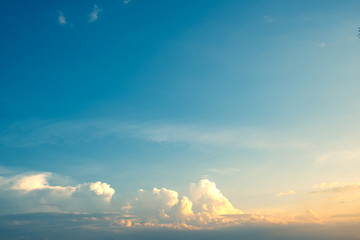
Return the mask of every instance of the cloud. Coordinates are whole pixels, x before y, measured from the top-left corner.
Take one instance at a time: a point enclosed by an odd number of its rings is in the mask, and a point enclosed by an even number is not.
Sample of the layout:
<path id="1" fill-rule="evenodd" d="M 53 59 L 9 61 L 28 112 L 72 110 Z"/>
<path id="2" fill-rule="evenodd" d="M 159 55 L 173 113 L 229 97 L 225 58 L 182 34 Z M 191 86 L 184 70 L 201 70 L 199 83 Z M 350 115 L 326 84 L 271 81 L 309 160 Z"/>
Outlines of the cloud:
<path id="1" fill-rule="evenodd" d="M 58 11 L 58 21 L 60 25 L 66 25 L 67 23 L 67 21 L 63 13 L 64 12 Z"/>
<path id="2" fill-rule="evenodd" d="M 341 193 L 356 192 L 360 191 L 360 183 L 357 183 L 353 184 L 349 184 L 341 186 L 335 187 L 330 187 L 323 189 L 315 191 L 310 192 L 310 194 L 321 193 Z M 333 186 L 330 184 L 328 184 L 328 186 Z"/>
<path id="3" fill-rule="evenodd" d="M 323 48 L 327 46 L 327 44 L 323 42 L 321 44 L 320 42 L 317 46 L 320 48 Z"/>
<path id="4" fill-rule="evenodd" d="M 265 22 L 271 23 L 275 20 L 270 16 L 266 15 L 262 18 L 266 21 Z"/>
<path id="5" fill-rule="evenodd" d="M 46 212 L 83 211 L 98 211 L 102 209 L 108 209 L 110 200 L 115 192 L 115 190 L 111 188 L 109 184 L 103 183 L 99 181 L 94 183 L 84 183 L 73 186 L 69 186 L 53 185 L 49 184 L 49 179 L 52 179 L 52 173 L 44 172 L 45 173 L 29 174 L 23 174 L 6 177 L 0 177 L 0 205 L 4 206 L 0 210 L 0 214 L 3 214 L 17 212 Z"/>
<path id="6" fill-rule="evenodd" d="M 188 194 L 180 196 L 177 191 L 165 188 L 159 188 L 155 187 L 149 191 L 142 189 L 138 190 L 136 198 L 127 202 L 114 201 L 115 190 L 109 184 L 100 181 L 84 183 L 70 186 L 62 184 L 50 184 L 54 182 L 64 182 L 61 176 L 55 177 L 53 173 L 45 172 L 14 175 L 6 177 L 0 175 L 0 214 L 24 213 L 33 212 L 69 212 L 96 213 L 111 212 L 106 221 L 110 221 L 114 228 L 144 228 L 148 229 L 157 228 L 186 229 L 213 229 L 248 224 L 283 224 L 296 223 L 301 224 L 314 223 L 318 224 L 322 222 L 312 209 L 302 214 L 287 212 L 280 209 L 258 211 L 251 213 L 245 213 L 236 207 L 223 195 L 214 182 L 204 179 L 190 184 Z M 95 217 L 91 221 L 99 220 Z"/>
<path id="7" fill-rule="evenodd" d="M 96 22 L 98 19 L 100 12 L 102 12 L 102 8 L 101 10 L 97 5 L 94 5 L 93 11 L 89 14 L 89 18 L 88 22 L 93 23 L 91 22 Z"/>
<path id="8" fill-rule="evenodd" d="M 110 201 L 112 197 L 115 192 L 116 191 L 112 188 L 111 188 L 109 184 L 100 182 L 101 181 L 96 181 L 98 182 L 92 183 L 90 185 L 90 190 L 94 192 L 98 195 L 102 195 L 106 201 Z"/>
<path id="9" fill-rule="evenodd" d="M 360 218 L 360 214 L 339 214 L 337 215 L 330 216 L 333 218 Z"/>
<path id="10" fill-rule="evenodd" d="M 229 168 L 217 169 L 211 168 L 213 169 L 208 169 L 208 171 L 209 171 L 216 174 L 226 174 L 226 175 L 234 173 L 238 173 L 242 172 L 242 169 L 236 168 Z"/>
<path id="11" fill-rule="evenodd" d="M 178 193 L 173 190 L 169 190 L 165 188 L 158 189 L 154 187 L 152 191 L 147 191 L 142 189 L 138 190 L 137 198 L 131 203 L 132 213 L 136 213 L 134 214 L 145 217 L 154 217 L 159 216 L 162 214 L 165 216 L 173 206 L 179 202 L 178 197 Z"/>
<path id="12" fill-rule="evenodd" d="M 286 224 L 284 225 L 291 224 L 322 224 L 323 222 L 321 218 L 311 209 L 306 210 L 305 212 L 301 213 L 288 212 L 281 209 L 268 209 L 266 210 L 261 210 L 251 213 L 245 214 L 239 217 L 243 223 L 264 224 Z"/>
<path id="13" fill-rule="evenodd" d="M 269 240 L 308 239 L 327 240 L 350 239 L 358 239 L 359 233 L 359 226 L 357 222 L 348 224 L 325 225 L 313 224 L 314 225 L 291 224 L 245 225 L 233 226 L 226 228 L 214 229 L 210 231 L 205 230 L 195 231 L 169 231 L 168 227 L 158 228 L 151 228 L 150 226 L 145 230 L 136 231 L 135 227 L 136 223 L 129 217 L 120 216 L 115 214 L 90 214 L 68 213 L 32 213 L 26 214 L 0 215 L 1 237 L 4 239 L 49 239 L 55 240 L 72 239 L 85 240 L 108 239 L 116 239 L 139 240 L 143 239 L 170 240 L 196 239 L 199 240 L 216 240 L 221 239 L 225 240 L 244 239 L 260 240 L 265 239 Z"/>
<path id="14" fill-rule="evenodd" d="M 356 161 L 360 160 L 360 151 L 358 150 L 341 150 L 337 151 L 331 151 L 320 155 L 315 159 L 315 163 L 318 164 L 322 164 L 332 162 L 340 162 L 338 161 L 344 162 L 344 161 L 348 162 L 352 161 Z"/>
<path id="15" fill-rule="evenodd" d="M 123 2 L 124 4 L 128 4 L 131 0 L 124 0 Z"/>
<path id="16" fill-rule="evenodd" d="M 164 188 L 159 189 L 155 188 L 151 191 L 140 189 L 136 198 L 133 202 L 130 202 L 126 212 L 135 218 L 131 220 L 131 227 L 166 227 L 182 229 L 186 228 L 188 229 L 211 228 L 218 227 L 235 223 L 236 219 L 224 215 L 236 215 L 244 213 L 240 210 L 235 208 L 230 202 L 220 191 L 213 182 L 206 179 L 202 179 L 197 183 L 190 184 L 189 191 L 189 196 L 179 196 L 178 192 Z M 125 220 L 120 223 L 129 226 L 129 222 Z"/>
<path id="17" fill-rule="evenodd" d="M 312 188 L 317 189 L 326 189 L 334 187 L 340 184 L 338 182 L 326 183 L 323 182 L 323 183 L 313 185 Z"/>
<path id="18" fill-rule="evenodd" d="M 281 192 L 277 194 L 275 195 L 279 197 L 282 196 L 286 196 L 295 194 L 296 192 L 292 190 L 289 191 L 284 193 L 282 192 Z"/>
<path id="19" fill-rule="evenodd" d="M 307 210 L 306 210 L 304 214 L 295 216 L 295 220 L 305 223 L 315 223 L 322 224 L 322 220 L 319 217 L 313 210 L 309 209 Z"/>
<path id="20" fill-rule="evenodd" d="M 192 183 L 189 190 L 190 198 L 194 203 L 196 212 L 206 212 L 214 216 L 233 214 L 240 214 L 244 213 L 241 210 L 234 208 L 227 198 L 223 196 L 223 195 L 220 191 L 216 186 L 214 182 L 212 182 L 207 179 L 203 179 L 196 183 Z"/>
<path id="21" fill-rule="evenodd" d="M 4 145 L 20 147 L 30 147 L 38 145 L 65 143 L 72 143 L 78 141 L 90 141 L 106 137 L 139 139 L 150 142 L 162 144 L 184 143 L 196 147 L 210 146 L 215 147 L 261 149 L 290 148 L 299 149 L 309 145 L 301 140 L 287 138 L 278 133 L 259 130 L 235 127 L 233 128 L 220 128 L 199 126 L 195 125 L 159 124 L 147 124 L 143 123 L 135 124 L 129 124 L 111 120 L 103 120 L 83 121 L 79 120 L 77 121 L 65 121 L 61 122 L 43 121 L 32 121 L 12 124 L 0 132 L 0 144 Z"/>

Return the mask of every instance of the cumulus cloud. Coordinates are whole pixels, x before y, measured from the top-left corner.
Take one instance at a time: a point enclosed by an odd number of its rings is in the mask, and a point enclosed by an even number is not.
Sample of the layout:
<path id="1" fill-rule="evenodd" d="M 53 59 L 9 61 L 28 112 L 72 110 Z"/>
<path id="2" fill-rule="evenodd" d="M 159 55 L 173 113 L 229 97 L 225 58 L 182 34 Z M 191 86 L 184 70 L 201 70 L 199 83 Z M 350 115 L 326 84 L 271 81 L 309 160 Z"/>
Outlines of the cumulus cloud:
<path id="1" fill-rule="evenodd" d="M 99 15 L 102 11 L 102 9 L 101 9 L 96 5 L 94 5 L 93 11 L 89 14 L 89 18 L 88 22 L 96 22 L 98 19 Z"/>
<path id="2" fill-rule="evenodd" d="M 235 208 L 225 196 L 217 188 L 215 184 L 207 179 L 203 179 L 196 183 L 191 183 L 189 190 L 189 196 L 181 196 L 179 199 L 179 195 L 176 191 L 163 188 L 159 189 L 155 188 L 151 191 L 139 189 L 137 198 L 131 203 L 131 207 L 127 207 L 127 213 L 138 218 L 131 219 L 133 226 L 152 227 L 189 228 L 187 229 L 210 228 L 235 221 L 235 219 L 230 218 L 226 215 L 243 214 L 241 210 Z M 129 224 L 128 221 L 120 221 L 124 224 Z"/>
<path id="3" fill-rule="evenodd" d="M 98 195 L 102 195 L 106 201 L 110 201 L 112 197 L 115 192 L 116 191 L 112 188 L 111 188 L 109 184 L 100 182 L 101 181 L 96 181 L 98 182 L 92 183 L 90 185 L 90 190 L 94 192 Z"/>
<path id="4" fill-rule="evenodd" d="M 115 190 L 111 188 L 109 184 L 100 182 L 79 184 L 75 186 L 69 186 L 53 185 L 49 184 L 49 181 L 52 177 L 52 173 L 44 172 L 45 173 L 29 174 L 23 174 L 7 177 L 1 177 L 0 192 L 0 204 L 5 207 L 0 210 L 0 213 L 25 212 L 46 212 L 50 211 L 54 212 L 71 211 L 90 211 L 106 207 L 115 192 Z"/>
<path id="5" fill-rule="evenodd" d="M 107 183 L 99 181 L 89 182 L 71 186 L 64 186 L 64 184 L 51 184 L 55 178 L 52 173 L 43 172 L 41 173 L 23 174 L 6 177 L 0 176 L 0 214 L 36 212 L 62 212 L 102 213 L 107 212 L 112 213 L 104 219 L 112 223 L 114 228 L 162 228 L 185 229 L 209 229 L 234 226 L 246 223 L 262 224 L 267 223 L 285 224 L 292 223 L 322 223 L 320 219 L 313 210 L 307 210 L 304 214 L 291 213 L 281 210 L 261 211 L 246 213 L 237 208 L 223 195 L 214 182 L 204 179 L 190 184 L 188 194 L 180 196 L 177 191 L 165 188 L 159 188 L 155 187 L 151 190 L 138 190 L 136 198 L 124 204 L 113 200 L 115 190 Z M 98 221 L 95 217 L 92 221 Z"/>
<path id="6" fill-rule="evenodd" d="M 154 187 L 152 191 L 147 191 L 142 189 L 138 190 L 138 194 L 136 200 L 131 204 L 133 212 L 137 215 L 149 217 L 166 216 L 172 207 L 178 203 L 178 193 L 173 190 L 169 190 L 165 188 L 158 189 Z"/>
<path id="7" fill-rule="evenodd" d="M 216 186 L 214 182 L 211 182 L 207 179 L 203 179 L 196 183 L 192 183 L 189 190 L 190 198 L 196 205 L 195 209 L 199 212 L 205 211 L 209 213 L 214 216 L 232 214 L 241 214 L 242 212 L 241 210 L 234 208 L 227 198 L 223 196 L 223 195 L 220 191 Z"/>

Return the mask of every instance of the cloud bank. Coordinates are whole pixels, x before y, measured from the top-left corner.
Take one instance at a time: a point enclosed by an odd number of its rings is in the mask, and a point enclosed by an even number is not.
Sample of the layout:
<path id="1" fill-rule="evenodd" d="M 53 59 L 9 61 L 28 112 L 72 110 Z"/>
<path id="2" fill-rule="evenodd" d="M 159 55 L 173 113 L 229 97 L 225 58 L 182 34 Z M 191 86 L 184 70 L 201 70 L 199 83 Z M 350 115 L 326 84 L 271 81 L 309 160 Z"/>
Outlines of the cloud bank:
<path id="1" fill-rule="evenodd" d="M 311 208 L 302 213 L 291 213 L 279 209 L 255 211 L 246 213 L 235 206 L 225 197 L 215 183 L 207 179 L 202 179 L 195 183 L 190 183 L 188 194 L 182 195 L 171 189 L 155 187 L 151 190 L 141 189 L 137 191 L 136 197 L 127 201 L 114 200 L 115 191 L 110 184 L 101 181 L 80 183 L 76 185 L 52 184 L 56 179 L 53 173 L 44 172 L 40 173 L 27 173 L 4 177 L 0 177 L 0 201 L 1 207 L 0 214 L 48 212 L 69 213 L 109 213 L 107 220 L 114 226 L 118 228 L 134 228 L 139 229 L 160 228 L 183 229 L 210 229 L 239 226 L 246 224 L 322 224 L 322 220 Z M 59 179 L 62 183 L 67 181 Z M 282 195 L 290 195 L 291 192 Z"/>

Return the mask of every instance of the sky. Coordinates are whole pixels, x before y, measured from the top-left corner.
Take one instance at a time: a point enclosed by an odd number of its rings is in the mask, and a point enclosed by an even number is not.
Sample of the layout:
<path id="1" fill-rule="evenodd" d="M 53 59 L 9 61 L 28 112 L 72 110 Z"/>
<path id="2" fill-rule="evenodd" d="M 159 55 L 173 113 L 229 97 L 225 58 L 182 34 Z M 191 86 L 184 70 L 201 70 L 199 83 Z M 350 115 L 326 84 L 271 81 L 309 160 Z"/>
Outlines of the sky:
<path id="1" fill-rule="evenodd" d="M 75 236 L 79 239 L 234 239 L 238 236 L 247 239 L 360 239 L 360 126 L 360 80 L 359 1 L 320 0 L 316 1 L 163 0 L 27 1 L 16 0 L 3 2 L 0 12 L 0 154 L 0 239 L 62 239 Z"/>

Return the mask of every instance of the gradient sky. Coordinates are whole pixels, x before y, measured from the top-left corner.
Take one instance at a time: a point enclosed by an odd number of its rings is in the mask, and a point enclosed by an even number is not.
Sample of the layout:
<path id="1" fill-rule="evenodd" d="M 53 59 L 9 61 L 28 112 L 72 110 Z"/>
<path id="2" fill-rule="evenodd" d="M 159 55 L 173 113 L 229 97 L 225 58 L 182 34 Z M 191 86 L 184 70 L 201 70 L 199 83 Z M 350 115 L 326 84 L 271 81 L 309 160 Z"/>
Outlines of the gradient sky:
<path id="1" fill-rule="evenodd" d="M 360 223 L 360 93 L 360 40 L 357 36 L 360 23 L 360 1 L 300 1 L 170 0 L 24 1 L 13 0 L 2 3 L 0 27 L 0 210 L 0 227 L 8 238 L 52 236 L 57 226 L 70 226 L 75 218 L 79 225 L 65 233 L 78 235 L 79 239 L 90 237 L 81 234 L 81 229 L 91 229 L 96 236 L 118 237 L 123 231 L 137 239 L 163 239 L 159 236 L 142 232 L 160 229 L 178 229 L 173 239 L 189 238 L 193 233 L 199 239 L 211 239 L 208 231 L 218 231 L 232 239 L 234 232 L 258 239 L 278 239 L 280 231 L 285 239 L 323 239 L 336 239 L 341 232 L 341 239 L 360 239 L 360 231 L 355 229 Z M 50 225 L 35 233 L 29 230 L 46 222 Z M 52 225 L 47 220 L 61 218 L 61 225 Z"/>

